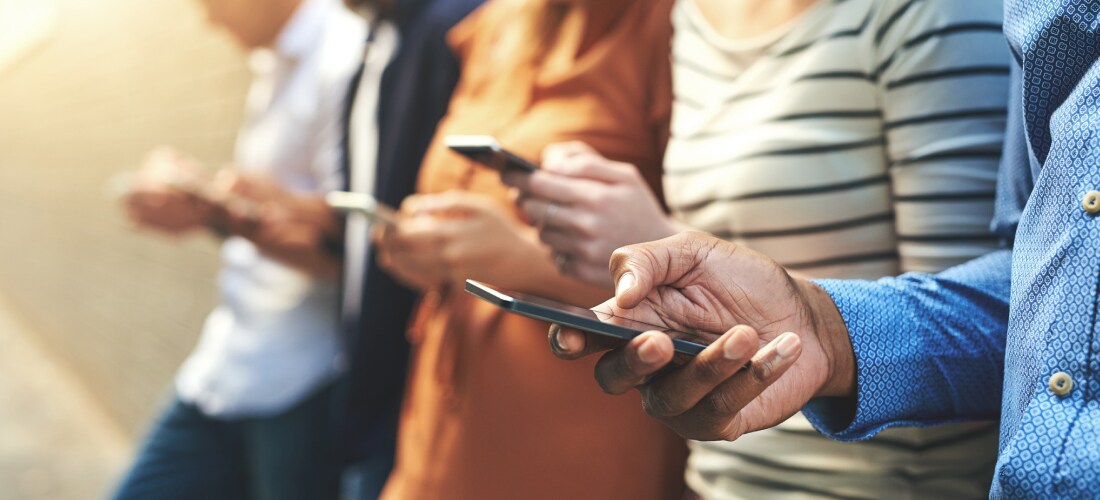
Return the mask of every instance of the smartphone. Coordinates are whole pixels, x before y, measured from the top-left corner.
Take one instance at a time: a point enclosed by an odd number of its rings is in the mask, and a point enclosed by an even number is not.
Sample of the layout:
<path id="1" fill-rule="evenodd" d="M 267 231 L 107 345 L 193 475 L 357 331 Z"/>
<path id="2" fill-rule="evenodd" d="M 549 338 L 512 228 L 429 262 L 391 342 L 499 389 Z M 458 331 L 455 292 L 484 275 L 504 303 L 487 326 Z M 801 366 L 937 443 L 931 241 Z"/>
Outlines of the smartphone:
<path id="1" fill-rule="evenodd" d="M 479 298 L 510 312 L 532 318 L 553 323 L 591 333 L 627 341 L 646 331 L 657 330 L 673 333 L 658 325 L 652 325 L 532 295 L 504 290 L 473 280 L 465 280 L 465 290 Z M 673 344 L 676 352 L 692 356 L 698 355 L 706 346 L 702 344 L 674 337 Z"/>
<path id="2" fill-rule="evenodd" d="M 337 212 L 348 214 L 359 214 L 364 216 L 372 223 L 380 223 L 390 225 L 397 224 L 397 213 L 395 209 L 377 200 L 371 195 L 364 193 L 337 191 L 331 191 L 325 197 L 326 203 Z"/>
<path id="3" fill-rule="evenodd" d="M 445 138 L 445 142 L 448 148 L 474 161 L 502 172 L 509 169 L 516 169 L 526 172 L 533 172 L 539 169 L 537 165 L 503 148 L 492 136 L 482 135 L 450 135 Z"/>

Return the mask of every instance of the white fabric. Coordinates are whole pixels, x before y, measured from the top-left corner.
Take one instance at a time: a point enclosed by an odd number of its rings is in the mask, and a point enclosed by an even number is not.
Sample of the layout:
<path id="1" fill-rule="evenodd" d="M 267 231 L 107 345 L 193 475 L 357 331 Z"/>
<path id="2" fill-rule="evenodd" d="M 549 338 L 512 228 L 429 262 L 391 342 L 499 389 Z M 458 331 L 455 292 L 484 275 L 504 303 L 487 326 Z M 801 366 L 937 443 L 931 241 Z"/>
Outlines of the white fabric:
<path id="1" fill-rule="evenodd" d="M 224 418 L 273 415 L 289 408 L 340 373 L 342 342 L 338 326 L 338 285 L 331 280 L 320 280 L 262 255 L 254 245 L 241 237 L 230 237 L 223 245 L 223 266 L 219 276 L 220 303 L 207 320 L 198 346 L 181 368 L 175 384 L 180 398 L 198 406 L 206 415 Z M 235 161 L 239 169 L 267 173 L 285 186 L 299 192 L 322 193 L 340 186 L 339 156 L 342 102 L 357 65 L 366 27 L 360 18 L 344 8 L 339 0 L 306 0 L 297 10 L 280 35 L 274 48 L 254 51 L 250 60 L 253 78 L 246 105 L 246 117 L 238 136 Z"/>
<path id="2" fill-rule="evenodd" d="M 372 41 L 365 54 L 363 74 L 358 87 L 350 121 L 350 189 L 355 192 L 373 194 L 376 174 L 378 153 L 378 103 L 382 74 L 396 52 L 399 40 L 396 26 L 387 20 L 373 23 Z M 348 216 L 345 237 L 345 250 L 344 311 L 350 314 L 358 314 L 361 304 L 369 244 L 369 222 L 362 214 L 352 214 Z"/>

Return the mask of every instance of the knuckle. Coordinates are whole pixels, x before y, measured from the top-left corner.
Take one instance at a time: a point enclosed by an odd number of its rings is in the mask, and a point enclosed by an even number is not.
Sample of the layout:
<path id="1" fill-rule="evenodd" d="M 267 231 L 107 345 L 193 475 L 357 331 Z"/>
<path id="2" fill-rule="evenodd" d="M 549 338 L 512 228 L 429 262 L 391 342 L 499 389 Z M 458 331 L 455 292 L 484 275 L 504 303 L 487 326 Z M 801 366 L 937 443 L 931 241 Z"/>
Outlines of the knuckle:
<path id="1" fill-rule="evenodd" d="M 762 360 L 760 361 L 753 361 L 749 368 L 749 374 L 753 381 L 760 384 L 766 383 L 770 379 L 773 372 L 772 362 L 766 360 Z"/>
<path id="2" fill-rule="evenodd" d="M 686 409 L 672 399 L 665 391 L 658 388 L 651 387 L 643 392 L 643 407 L 647 414 L 656 418 L 665 418 L 674 417 L 682 414 Z"/>
<path id="3" fill-rule="evenodd" d="M 723 396 L 721 392 L 714 392 L 703 398 L 699 405 L 700 411 L 710 419 L 721 419 L 732 416 L 737 413 L 737 409 L 732 406 L 726 397 Z"/>
<path id="4" fill-rule="evenodd" d="M 726 373 L 719 365 L 712 361 L 699 359 L 694 365 L 695 379 L 701 383 L 709 386 L 716 385 L 722 381 L 727 377 Z"/>

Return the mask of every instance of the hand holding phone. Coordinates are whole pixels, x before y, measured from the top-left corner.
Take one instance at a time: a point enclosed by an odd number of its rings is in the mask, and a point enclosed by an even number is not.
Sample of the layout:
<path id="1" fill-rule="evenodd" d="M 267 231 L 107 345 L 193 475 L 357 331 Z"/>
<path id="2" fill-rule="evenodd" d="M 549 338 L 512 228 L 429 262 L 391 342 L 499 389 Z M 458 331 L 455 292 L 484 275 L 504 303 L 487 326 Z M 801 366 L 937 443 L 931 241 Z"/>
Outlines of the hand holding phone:
<path id="1" fill-rule="evenodd" d="M 481 135 L 450 135 L 445 138 L 445 142 L 448 148 L 474 161 L 502 172 L 509 170 L 516 170 L 526 172 L 533 172 L 539 169 L 538 165 L 522 157 L 503 148 L 493 136 Z"/>
<path id="2" fill-rule="evenodd" d="M 364 193 L 337 191 L 331 191 L 325 197 L 326 203 L 336 211 L 346 214 L 358 214 L 364 216 L 372 223 L 379 223 L 387 225 L 393 225 L 397 223 L 397 210 L 377 200 L 371 195 Z"/>
<path id="3" fill-rule="evenodd" d="M 499 289 L 477 281 L 468 279 L 465 283 L 465 291 L 512 313 L 577 329 L 586 332 L 626 341 L 646 331 L 666 329 L 658 325 L 651 325 L 633 320 L 536 296 Z M 672 341 L 676 352 L 691 356 L 697 355 L 705 349 L 705 345 L 675 337 L 690 335 L 680 332 L 666 332 L 674 335 Z"/>

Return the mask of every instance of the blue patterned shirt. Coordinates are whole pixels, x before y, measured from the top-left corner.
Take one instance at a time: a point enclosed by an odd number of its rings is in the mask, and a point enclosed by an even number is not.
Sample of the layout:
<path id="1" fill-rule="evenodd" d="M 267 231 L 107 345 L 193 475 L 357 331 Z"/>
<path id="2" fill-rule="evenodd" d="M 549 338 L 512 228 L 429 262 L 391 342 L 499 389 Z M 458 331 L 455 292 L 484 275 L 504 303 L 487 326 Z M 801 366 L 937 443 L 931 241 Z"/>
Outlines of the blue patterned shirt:
<path id="1" fill-rule="evenodd" d="M 913 274 L 871 282 L 820 281 L 836 303 L 848 327 L 857 359 L 858 401 L 854 416 L 829 399 L 814 400 L 804 411 L 819 430 L 839 440 L 864 439 L 891 425 L 927 425 L 1001 417 L 1000 452 L 991 497 L 1096 498 L 1100 492 L 1100 193 L 1100 0 L 1006 0 L 1005 32 L 1017 63 L 1010 106 L 1009 132 L 999 184 L 994 227 L 1008 248 L 934 276 Z"/>

